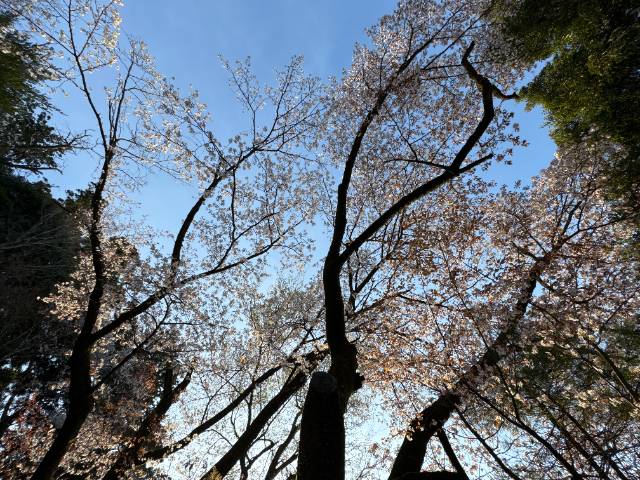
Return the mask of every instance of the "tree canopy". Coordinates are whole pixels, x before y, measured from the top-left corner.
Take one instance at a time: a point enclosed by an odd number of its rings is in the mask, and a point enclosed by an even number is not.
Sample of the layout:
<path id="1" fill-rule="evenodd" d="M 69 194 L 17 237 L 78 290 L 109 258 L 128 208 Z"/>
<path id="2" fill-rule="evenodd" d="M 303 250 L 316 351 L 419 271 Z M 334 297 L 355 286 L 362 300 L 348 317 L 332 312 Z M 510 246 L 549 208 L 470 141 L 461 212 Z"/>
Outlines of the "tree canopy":
<path id="1" fill-rule="evenodd" d="M 546 108 L 555 139 L 561 143 L 578 141 L 590 137 L 606 138 L 625 147 L 625 154 L 613 159 L 609 175 L 611 179 L 611 193 L 628 201 L 635 209 L 639 204 L 637 194 L 640 171 L 640 124 L 636 113 L 640 107 L 640 49 L 639 2 L 626 0 L 616 1 L 543 1 L 525 0 L 504 3 L 500 10 L 504 16 L 504 31 L 518 56 L 528 62 L 546 61 L 541 70 L 521 93 L 530 105 L 539 104 Z"/>
<path id="2" fill-rule="evenodd" d="M 635 48 L 616 41 L 635 36 L 634 11 L 617 2 L 587 2 L 570 15 L 568 3 L 467 0 L 406 0 L 367 30 L 368 40 L 355 46 L 352 63 L 340 79 L 325 83 L 305 74 L 300 56 L 278 70 L 271 85 L 258 81 L 248 61 L 223 61 L 247 125 L 226 141 L 220 137 L 196 89 L 184 92 L 158 71 L 145 42 L 120 33 L 120 2 L 105 0 L 3 0 L 3 62 L 13 65 L 0 126 L 0 322 L 4 342 L 0 348 L 0 475 L 8 478 L 53 479 L 381 479 L 632 479 L 640 477 L 640 290 L 637 283 L 638 257 L 627 254 L 639 214 L 612 201 L 612 167 L 633 165 L 633 121 L 619 103 L 637 87 L 628 83 Z M 520 98 L 546 106 L 559 141 L 555 157 L 528 185 L 496 186 L 486 174 L 499 162 L 519 162 L 513 148 L 527 144 L 513 120 L 513 103 Z M 189 206 L 177 217 L 175 231 L 167 233 L 136 214 L 142 185 L 159 179 L 194 193 Z M 85 132 L 66 134 L 57 129 L 45 91 L 52 81 L 76 93 L 91 115 Z M 56 200 L 42 174 L 51 168 L 66 172 L 59 160 L 71 151 L 97 166 L 85 188 Z M 535 60 L 549 61 L 524 91 L 514 93 Z M 309 247 L 318 236 L 326 240 L 326 251 L 314 252 Z M 575 72 L 592 64 L 595 83 Z M 625 185 L 627 199 L 637 186 L 632 180 Z"/>

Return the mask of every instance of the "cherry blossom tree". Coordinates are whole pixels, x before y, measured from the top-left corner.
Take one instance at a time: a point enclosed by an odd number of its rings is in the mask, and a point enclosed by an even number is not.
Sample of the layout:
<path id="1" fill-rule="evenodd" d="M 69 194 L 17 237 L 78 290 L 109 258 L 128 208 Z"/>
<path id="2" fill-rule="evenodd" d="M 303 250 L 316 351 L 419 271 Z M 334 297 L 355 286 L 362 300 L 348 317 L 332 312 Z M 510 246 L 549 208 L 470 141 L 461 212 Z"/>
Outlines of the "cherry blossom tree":
<path id="1" fill-rule="evenodd" d="M 637 442 L 623 433 L 634 429 L 634 387 L 629 382 L 636 368 L 627 337 L 637 311 L 636 262 L 623 253 L 633 219 L 617 217 L 607 200 L 605 179 L 606 148 L 583 147 L 564 150 L 527 192 L 503 192 L 493 200 L 485 197 L 450 204 L 450 210 L 476 209 L 457 238 L 445 229 L 438 229 L 428 213 L 418 212 L 407 246 L 416 258 L 415 273 L 422 271 L 426 278 L 400 299 L 401 309 L 388 309 L 383 315 L 396 311 L 402 316 L 383 321 L 379 334 L 388 339 L 384 351 L 372 350 L 371 365 L 378 366 L 383 354 L 388 366 L 375 376 L 381 389 L 390 375 L 400 373 L 403 390 L 393 389 L 389 401 L 406 403 L 409 410 L 421 403 L 426 405 L 415 417 L 397 454 L 389 479 L 420 471 L 430 439 L 437 434 L 446 452 L 448 440 L 442 438 L 445 423 L 457 423 L 453 430 L 472 432 L 502 472 L 513 478 L 569 474 L 573 477 L 624 478 L 633 467 L 628 454 L 608 445 L 605 438 L 620 435 L 631 450 Z M 425 342 L 424 349 L 386 348 L 395 336 L 397 343 Z M 504 462 L 496 452 L 513 443 L 517 445 Z M 437 394 L 430 402 L 422 399 L 426 388 Z M 608 348 L 623 367 L 619 368 L 606 352 Z M 499 439 L 498 446 L 490 447 L 488 438 Z M 585 395 L 592 395 L 599 400 L 587 404 Z M 457 467 L 451 452 L 447 452 L 451 466 Z M 483 426 L 476 429 L 467 414 Z M 400 352 L 396 362 L 390 361 L 394 352 Z M 466 449 L 468 441 L 462 440 L 458 447 Z M 516 469 L 507 466 L 515 457 Z M 455 189 L 458 200 L 464 189 Z"/>
<path id="2" fill-rule="evenodd" d="M 275 87 L 261 86 L 247 62 L 223 63 L 248 119 L 246 131 L 224 143 L 211 131 L 209 113 L 194 91 L 184 94 L 157 72 L 143 42 L 120 36 L 118 2 L 86 0 L 3 1 L 24 26 L 43 38 L 59 56 L 51 65 L 60 86 L 81 94 L 93 119 L 94 148 L 88 153 L 99 165 L 86 210 L 76 213 L 87 249 L 78 256 L 79 269 L 44 300 L 54 317 L 68 325 L 73 339 L 55 418 L 31 404 L 3 437 L 2 451 L 11 453 L 2 473 L 33 478 L 156 478 L 162 475 L 209 480 L 225 478 L 369 479 L 566 478 L 633 478 L 637 476 L 639 383 L 637 259 L 625 253 L 634 219 L 614 212 L 604 193 L 603 171 L 617 146 L 589 141 L 559 151 L 556 159 L 527 187 L 497 188 L 481 172 L 493 162 L 508 161 L 513 146 L 524 144 L 508 110 L 514 84 L 524 73 L 492 30 L 491 0 L 404 1 L 368 31 L 369 43 L 355 47 L 353 63 L 342 79 L 322 88 L 317 80 L 303 75 L 299 57 L 278 74 Z M 172 235 L 144 226 L 131 212 L 131 194 L 147 176 L 165 175 L 196 190 L 195 199 Z M 330 242 L 316 278 L 297 281 L 292 273 L 294 265 L 309 261 L 305 229 L 320 217 Z M 373 423 L 379 415 L 387 428 L 383 436 L 362 434 L 362 424 Z M 274 261 L 284 265 L 267 288 L 264 279 L 276 269 Z"/>
<path id="3" fill-rule="evenodd" d="M 443 185 L 483 164 L 496 155 L 504 142 L 519 140 L 506 130 L 510 115 L 494 106 L 494 98 L 504 100 L 514 97 L 503 93 L 491 77 L 507 83 L 511 73 L 508 68 L 486 67 L 487 73 L 478 73 L 471 60 L 475 38 L 480 43 L 486 28 L 483 18 L 489 5 L 481 2 L 401 2 L 393 14 L 383 18 L 370 32 L 372 47 L 360 46 L 356 48 L 354 63 L 341 85 L 336 86 L 329 100 L 328 139 L 325 146 L 332 160 L 342 167 L 342 175 L 335 200 L 330 247 L 323 266 L 323 278 L 326 336 L 331 355 L 330 372 L 315 374 L 311 381 L 302 415 L 298 478 L 344 478 L 345 448 L 344 418 L 350 398 L 362 385 L 363 378 L 358 370 L 356 345 L 348 338 L 347 320 L 341 277 L 346 263 L 397 216 Z M 483 53 L 491 66 L 489 45 Z"/>
<path id="4" fill-rule="evenodd" d="M 101 166 L 92 190 L 89 213 L 84 221 L 89 251 L 75 282 L 62 285 L 50 299 L 56 315 L 74 324 L 77 333 L 69 360 L 69 384 L 62 421 L 32 478 L 52 478 L 73 442 L 81 435 L 87 419 L 107 394 L 116 376 L 129 369 L 129 375 L 139 375 L 133 366 L 152 343 L 161 350 L 172 350 L 158 339 L 179 336 L 175 318 L 182 315 L 203 316 L 195 302 L 195 290 L 239 291 L 239 284 L 259 276 L 263 257 L 271 250 L 283 247 L 298 252 L 301 239 L 297 228 L 312 209 L 308 188 L 314 175 L 299 165 L 299 147 L 314 124 L 316 82 L 301 75 L 299 58 L 279 74 L 275 88 L 261 88 L 245 63 L 229 67 L 232 83 L 248 112 L 250 129 L 223 145 L 208 128 L 208 114 L 194 91 L 184 97 L 156 70 L 143 42 L 119 38 L 118 2 L 48 1 L 5 4 L 24 24 L 47 41 L 59 54 L 59 61 L 53 64 L 62 87 L 77 89 L 85 99 L 95 122 L 96 148 L 91 152 Z M 174 237 L 167 255 L 152 240 L 151 234 L 123 224 L 116 200 L 135 180 L 136 170 L 158 169 L 199 186 L 200 191 Z M 164 371 L 157 404 L 144 416 L 145 406 L 135 407 L 142 419 L 137 432 L 150 428 L 190 381 L 191 366 L 184 364 L 154 369 Z M 113 78 L 112 87 L 91 83 L 99 75 Z M 155 397 L 142 393 L 134 400 L 152 406 Z M 149 259 L 138 257 L 142 247 L 153 253 Z M 268 108 L 271 118 L 263 118 L 260 113 Z"/>

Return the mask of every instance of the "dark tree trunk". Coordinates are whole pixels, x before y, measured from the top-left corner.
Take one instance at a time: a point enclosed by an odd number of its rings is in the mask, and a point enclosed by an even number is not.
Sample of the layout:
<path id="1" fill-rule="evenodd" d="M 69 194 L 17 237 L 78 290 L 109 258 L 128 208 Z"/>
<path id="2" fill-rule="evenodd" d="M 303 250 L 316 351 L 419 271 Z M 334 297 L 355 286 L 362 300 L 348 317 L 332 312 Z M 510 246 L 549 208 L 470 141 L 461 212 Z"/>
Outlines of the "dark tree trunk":
<path id="1" fill-rule="evenodd" d="M 333 480 L 345 478 L 345 454 L 343 413 L 338 391 L 338 385 L 334 376 L 325 372 L 316 372 L 312 376 L 305 401 L 303 411 L 301 428 L 298 464 L 298 480 Z"/>
<path id="2" fill-rule="evenodd" d="M 82 327 L 75 341 L 69 363 L 70 367 L 70 379 L 66 417 L 62 427 L 57 433 L 52 443 L 30 480 L 50 480 L 60 465 L 65 455 L 74 441 L 92 409 L 94 402 L 91 386 L 91 348 L 96 339 L 92 336 L 93 329 L 96 324 L 100 311 L 104 289 L 106 268 L 102 254 L 100 225 L 103 205 L 102 195 L 105 187 L 114 153 L 113 145 L 108 146 L 103 135 L 103 142 L 105 158 L 99 179 L 96 184 L 94 193 L 91 200 L 91 222 L 89 232 L 92 260 L 95 277 L 95 281 L 88 300 L 86 313 Z"/>
<path id="3" fill-rule="evenodd" d="M 90 375 L 90 343 L 84 344 L 87 338 L 80 336 L 75 345 L 70 361 L 71 371 L 69 393 L 69 403 L 65 420 L 62 426 L 58 431 L 51 446 L 45 455 L 30 480 L 47 480 L 51 479 L 68 451 L 93 407 L 93 398 L 91 394 Z"/>
<path id="4" fill-rule="evenodd" d="M 422 412 L 420 416 L 415 419 L 411 422 L 410 431 L 405 437 L 393 465 L 389 478 L 391 480 L 402 478 L 405 474 L 420 472 L 426 451 L 426 448 L 429 441 L 446 422 L 454 411 L 460 397 L 453 394 L 447 394 L 442 396 Z M 418 478 L 427 478 L 425 477 L 415 477 Z"/>
<path id="5" fill-rule="evenodd" d="M 549 253 L 535 263 L 529 271 L 505 328 L 475 364 L 462 375 L 451 392 L 440 396 L 435 402 L 425 409 L 411 422 L 410 433 L 404 439 L 393 465 L 389 480 L 395 479 L 405 474 L 416 472 L 420 472 L 426 450 L 427 443 L 439 429 L 443 427 L 460 402 L 460 393 L 476 384 L 483 374 L 495 367 L 498 363 L 511 348 L 510 341 L 516 329 L 526 312 L 541 273 L 559 246 L 555 246 Z"/>
<path id="6" fill-rule="evenodd" d="M 476 82 L 482 95 L 483 115 L 476 127 L 461 147 L 445 171 L 409 192 L 394 203 L 356 237 L 342 248 L 347 225 L 347 206 L 348 192 L 355 164 L 365 135 L 401 76 L 421 53 L 429 48 L 432 40 L 428 40 L 412 52 L 390 77 L 386 85 L 379 90 L 375 101 L 360 124 L 345 163 L 341 182 L 338 187 L 333 233 L 329 250 L 324 262 L 323 277 L 326 337 L 331 356 L 331 367 L 327 377 L 319 376 L 317 388 L 325 382 L 329 385 L 334 381 L 338 407 L 333 410 L 333 388 L 326 392 L 309 390 L 303 412 L 297 480 L 344 479 L 345 440 L 344 425 L 344 416 L 350 396 L 361 387 L 363 379 L 358 372 L 356 347 L 347 340 L 343 298 L 340 280 L 342 268 L 350 256 L 395 216 L 412 204 L 451 180 L 485 162 L 492 155 L 488 155 L 463 166 L 463 164 L 491 123 L 495 115 L 493 103 L 494 95 L 504 99 L 516 97 L 505 95 L 486 78 L 479 74 L 469 62 L 468 58 L 473 48 L 473 42 L 466 50 L 462 59 L 462 64 L 470 77 Z M 407 456 L 401 460 L 400 465 L 405 463 L 413 465 L 419 453 L 411 448 L 406 449 Z M 425 443 L 419 465 L 415 469 L 405 470 L 401 467 L 401 474 L 419 472 L 424 455 Z M 455 405 L 451 403 L 447 413 L 442 415 L 448 418 Z M 442 424 L 437 422 L 437 427 L 430 433 L 429 439 Z"/>

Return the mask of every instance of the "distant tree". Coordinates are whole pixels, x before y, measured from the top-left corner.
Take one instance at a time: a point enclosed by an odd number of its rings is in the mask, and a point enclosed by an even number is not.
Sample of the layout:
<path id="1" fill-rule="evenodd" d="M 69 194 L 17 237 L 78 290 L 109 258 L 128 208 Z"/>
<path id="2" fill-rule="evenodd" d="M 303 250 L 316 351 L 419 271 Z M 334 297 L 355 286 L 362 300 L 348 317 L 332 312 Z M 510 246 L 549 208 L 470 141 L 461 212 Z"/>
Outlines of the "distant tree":
<path id="1" fill-rule="evenodd" d="M 36 396 L 50 412 L 57 400 L 55 392 L 48 387 L 59 380 L 65 362 L 64 353 L 67 348 L 70 331 L 47 312 L 47 307 L 40 299 L 50 294 L 57 283 L 67 279 L 76 266 L 75 257 L 81 246 L 80 233 L 71 212 L 82 205 L 78 197 L 59 202 L 52 197 L 49 186 L 39 175 L 45 170 L 57 168 L 59 157 L 74 146 L 79 137 L 61 136 L 49 125 L 48 100 L 38 89 L 38 83 L 50 77 L 47 72 L 49 50 L 29 42 L 25 34 L 18 33 L 13 24 L 14 17 L 5 13 L 0 13 L 0 58 L 2 81 L 0 92 L 0 331 L 3 341 L 0 350 L 0 387 L 3 413 L 0 422 L 0 435 L 4 434 Z"/>
<path id="2" fill-rule="evenodd" d="M 45 171 L 58 169 L 57 160 L 61 154 L 78 145 L 81 136 L 61 135 L 50 125 L 50 115 L 45 104 L 36 104 L 27 103 L 16 106 L 11 112 L 0 111 L 0 163 L 0 167 L 5 172 L 41 174 Z"/>
<path id="3" fill-rule="evenodd" d="M 554 138 L 560 143 L 574 142 L 589 138 L 616 142 L 625 148 L 625 153 L 611 158 L 610 193 L 637 208 L 640 204 L 640 117 L 636 114 L 640 107 L 640 3 L 636 0 L 544 0 L 518 0 L 501 2 L 496 14 L 503 17 L 503 33 L 519 58 L 531 64 L 541 61 L 547 62 L 542 69 L 520 93 L 530 106 L 538 104 L 546 109 Z"/>
<path id="4" fill-rule="evenodd" d="M 76 267 L 75 257 L 81 247 L 80 234 L 68 209 L 74 208 L 72 200 L 67 201 L 67 206 L 54 200 L 45 184 L 39 182 L 33 183 L 19 176 L 4 172 L 0 174 L 0 249 L 2 253 L 0 264 L 1 277 L 0 300 L 1 331 L 4 340 L 0 349 L 0 354 L 3 360 L 3 368 L 20 369 L 38 357 L 42 347 L 48 343 L 44 339 L 53 332 L 49 331 L 55 322 L 46 312 L 47 306 L 39 300 L 52 292 L 56 284 L 67 279 Z M 58 331 L 59 342 L 65 337 Z"/>

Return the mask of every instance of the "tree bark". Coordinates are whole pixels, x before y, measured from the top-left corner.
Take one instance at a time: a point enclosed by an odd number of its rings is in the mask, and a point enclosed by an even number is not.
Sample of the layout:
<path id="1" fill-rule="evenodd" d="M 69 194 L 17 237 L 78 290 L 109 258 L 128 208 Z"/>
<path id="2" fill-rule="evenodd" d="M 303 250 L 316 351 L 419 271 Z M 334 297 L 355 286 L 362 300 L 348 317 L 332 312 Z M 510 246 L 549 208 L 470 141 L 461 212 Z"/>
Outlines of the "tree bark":
<path id="1" fill-rule="evenodd" d="M 70 359 L 71 373 L 69 392 L 68 398 L 69 402 L 64 423 L 56 434 L 53 442 L 32 476 L 30 480 L 47 480 L 51 479 L 77 436 L 93 407 L 94 400 L 90 390 L 90 345 L 86 343 L 86 338 L 81 335 L 77 340 Z"/>
<path id="2" fill-rule="evenodd" d="M 93 407 L 94 401 L 91 386 L 91 349 L 94 342 L 92 333 L 98 319 L 104 292 L 106 268 L 102 253 L 101 238 L 101 223 L 103 204 L 103 195 L 113 158 L 113 150 L 105 140 L 103 132 L 104 159 L 100 176 L 91 200 L 91 219 L 89 234 L 92 261 L 95 278 L 94 284 L 88 300 L 84 321 L 74 344 L 69 362 L 70 368 L 70 379 L 67 410 L 65 420 L 60 430 L 56 434 L 53 442 L 32 476 L 30 480 L 50 480 L 77 436 Z"/>
<path id="3" fill-rule="evenodd" d="M 438 398 L 435 402 L 421 412 L 417 417 L 413 419 L 410 425 L 410 432 L 405 437 L 396 457 L 391 471 L 389 476 L 389 480 L 403 478 L 403 475 L 420 471 L 423 463 L 427 445 L 429 441 L 446 422 L 450 417 L 460 400 L 459 396 L 455 394 L 444 394 Z"/>
<path id="4" fill-rule="evenodd" d="M 300 436 L 298 466 L 298 479 L 333 480 L 344 478 L 345 472 L 345 432 L 341 402 L 339 396 L 337 379 L 331 374 L 326 372 L 316 372 L 312 376 L 305 401 L 303 411 Z"/>

